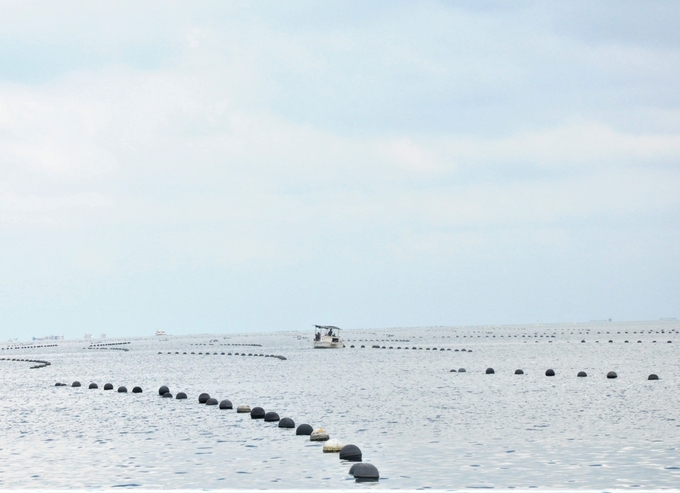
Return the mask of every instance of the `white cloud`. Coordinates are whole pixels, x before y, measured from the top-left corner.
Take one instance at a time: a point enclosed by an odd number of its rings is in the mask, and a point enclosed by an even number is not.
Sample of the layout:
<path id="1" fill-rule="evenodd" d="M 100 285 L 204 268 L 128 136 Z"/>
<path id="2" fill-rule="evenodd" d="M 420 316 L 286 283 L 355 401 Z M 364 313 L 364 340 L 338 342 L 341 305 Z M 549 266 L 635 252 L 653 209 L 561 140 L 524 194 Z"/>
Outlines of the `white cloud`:
<path id="1" fill-rule="evenodd" d="M 616 230 L 616 240 L 663 217 L 661 229 L 678 230 L 672 220 L 680 209 L 680 114 L 665 87 L 679 71 L 675 49 L 614 43 L 594 44 L 552 31 L 545 14 L 474 12 L 438 7 L 403 7 L 344 23 L 330 16 L 320 25 L 288 25 L 262 12 L 251 16 L 248 2 L 214 15 L 141 8 L 144 15 L 127 25 L 119 8 L 107 22 L 107 7 L 96 13 L 102 34 L 93 24 L 79 29 L 76 14 L 47 27 L 49 14 L 36 14 L 34 4 L 25 16 L 37 18 L 33 34 L 0 19 L 5 38 L 34 39 L 44 46 L 61 46 L 72 34 L 81 49 L 92 39 L 92 64 L 61 60 L 54 75 L 30 83 L 0 82 L 0 236 L 20 239 L 4 244 L 3 289 L 11 289 L 29 272 L 59 279 L 67 272 L 109 279 L 128 274 L 231 269 L 248 274 L 260 268 L 330 270 L 329 275 L 367 275 L 377 265 L 394 265 L 416 276 L 403 282 L 419 284 L 416 262 L 428 263 L 436 273 L 456 265 L 467 282 L 478 282 L 469 259 L 476 259 L 476 270 L 544 253 L 547 263 L 580 262 L 585 235 L 605 224 Z M 677 264 L 677 253 L 635 238 L 629 254 Z M 159 48 L 147 66 L 121 63 L 123 49 L 153 50 L 154 46 L 170 47 L 167 53 Z M 600 264 L 611 260 L 605 251 L 615 240 L 593 240 Z M 146 23 L 157 14 L 166 22 Z M 341 289 L 354 292 L 349 280 Z"/>

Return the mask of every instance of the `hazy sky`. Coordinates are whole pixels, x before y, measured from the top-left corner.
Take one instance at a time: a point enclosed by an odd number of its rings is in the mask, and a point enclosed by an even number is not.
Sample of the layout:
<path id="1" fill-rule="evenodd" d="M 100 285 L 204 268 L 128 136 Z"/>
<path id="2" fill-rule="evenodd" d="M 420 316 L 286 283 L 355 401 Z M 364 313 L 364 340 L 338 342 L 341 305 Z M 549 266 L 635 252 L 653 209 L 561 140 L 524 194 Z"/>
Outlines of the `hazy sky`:
<path id="1" fill-rule="evenodd" d="M 280 2 L 44 2 L 0 0 L 0 339 L 60 334 L 150 335 L 159 328 L 173 334 L 308 329 L 315 323 L 356 327 L 588 321 L 592 319 L 641 320 L 680 315 L 680 2 L 483 2 L 316 1 Z"/>

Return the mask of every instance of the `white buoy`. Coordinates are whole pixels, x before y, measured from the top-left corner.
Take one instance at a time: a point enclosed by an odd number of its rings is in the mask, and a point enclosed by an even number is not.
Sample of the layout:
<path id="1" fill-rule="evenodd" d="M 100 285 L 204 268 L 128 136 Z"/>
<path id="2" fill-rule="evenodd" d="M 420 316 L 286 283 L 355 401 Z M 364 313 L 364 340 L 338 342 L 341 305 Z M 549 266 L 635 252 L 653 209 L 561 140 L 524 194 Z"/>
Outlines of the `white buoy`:
<path id="1" fill-rule="evenodd" d="M 326 441 L 323 446 L 323 452 L 326 453 L 339 453 L 344 445 L 338 440 L 336 439 L 331 439 L 327 441 Z"/>
<path id="2" fill-rule="evenodd" d="M 242 405 L 237 407 L 237 413 L 250 413 L 251 411 L 251 410 L 250 406 L 246 405 Z"/>
<path id="3" fill-rule="evenodd" d="M 316 430 L 310 435 L 310 441 L 325 441 L 329 440 L 329 435 L 327 434 L 323 428 L 320 428 Z"/>

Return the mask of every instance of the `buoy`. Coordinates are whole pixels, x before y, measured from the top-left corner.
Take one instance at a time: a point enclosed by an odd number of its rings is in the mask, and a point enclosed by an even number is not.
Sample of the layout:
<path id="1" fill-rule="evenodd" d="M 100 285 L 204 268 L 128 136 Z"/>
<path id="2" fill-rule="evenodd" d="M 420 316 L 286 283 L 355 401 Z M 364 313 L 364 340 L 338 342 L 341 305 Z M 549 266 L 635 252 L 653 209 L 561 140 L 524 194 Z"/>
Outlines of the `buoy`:
<path id="1" fill-rule="evenodd" d="M 207 393 L 201 393 L 198 398 L 198 402 L 202 404 L 204 404 L 210 399 L 210 395 Z"/>
<path id="2" fill-rule="evenodd" d="M 495 374 L 495 372 L 493 368 L 487 368 L 486 370 L 486 374 Z"/>
<path id="3" fill-rule="evenodd" d="M 81 385 L 82 384 L 78 381 L 74 381 L 71 386 L 74 387 L 80 387 Z"/>
<path id="4" fill-rule="evenodd" d="M 233 405 L 232 405 L 231 401 L 224 399 L 226 400 L 222 400 L 219 404 L 219 409 L 233 409 Z"/>
<path id="5" fill-rule="evenodd" d="M 555 374 L 554 370 L 550 369 L 547 369 L 545 373 L 546 376 L 555 376 Z"/>
<path id="6" fill-rule="evenodd" d="M 120 386 L 117 391 L 119 393 L 127 393 L 127 388 L 124 386 Z"/>
<path id="7" fill-rule="evenodd" d="M 325 441 L 329 440 L 329 436 L 325 431 L 323 428 L 319 428 L 311 433 L 310 438 L 311 441 Z"/>
<path id="8" fill-rule="evenodd" d="M 113 389 L 113 385 L 110 383 L 108 383 L 104 385 L 103 390 L 111 390 Z"/>
<path id="9" fill-rule="evenodd" d="M 252 419 L 264 419 L 265 415 L 265 412 L 263 408 L 259 407 L 256 407 L 251 410 L 250 414 Z"/>
<path id="10" fill-rule="evenodd" d="M 132 393 L 142 393 L 142 388 L 138 386 L 136 386 L 132 389 Z"/>
<path id="11" fill-rule="evenodd" d="M 61 385 L 61 383 L 57 382 L 56 384 L 55 382 L 55 387 L 60 387 Z"/>
<path id="12" fill-rule="evenodd" d="M 278 427 L 281 428 L 295 428 L 295 424 L 293 420 L 291 418 L 285 417 L 279 421 Z"/>
<path id="13" fill-rule="evenodd" d="M 296 431 L 296 435 L 303 435 L 308 436 L 312 434 L 313 430 L 313 428 L 308 424 L 302 424 L 297 427 Z"/>
<path id="14" fill-rule="evenodd" d="M 655 374 L 651 374 L 648 376 L 648 380 L 659 380 L 659 377 Z"/>
<path id="15" fill-rule="evenodd" d="M 180 392 L 176 394 L 176 399 L 187 399 L 187 397 L 186 393 L 182 392 Z"/>
<path id="16" fill-rule="evenodd" d="M 242 405 L 237 407 L 237 413 L 250 413 L 251 411 L 251 410 L 250 406 L 246 405 Z"/>
<path id="17" fill-rule="evenodd" d="M 204 403 L 209 406 L 216 405 L 218 404 L 218 402 L 216 398 L 210 398 Z"/>
<path id="18" fill-rule="evenodd" d="M 516 371 L 515 369 L 515 374 L 518 375 L 522 375 L 524 374 L 523 370 L 519 369 L 517 369 Z"/>
<path id="19" fill-rule="evenodd" d="M 172 393 L 168 392 L 167 392 L 161 397 L 166 398 L 171 398 L 173 397 Z"/>
<path id="20" fill-rule="evenodd" d="M 352 444 L 349 444 L 342 447 L 339 457 L 342 460 L 352 461 L 357 462 L 361 462 L 362 458 L 361 450 L 357 446 Z"/>
<path id="21" fill-rule="evenodd" d="M 169 392 L 169 388 L 166 386 L 161 386 L 158 392 L 160 396 L 162 396 L 166 393 Z"/>
<path id="22" fill-rule="evenodd" d="M 451 369 L 450 372 L 456 372 L 456 370 L 455 369 Z"/>
<path id="23" fill-rule="evenodd" d="M 98 389 L 98 385 L 95 383 L 91 383 L 88 388 L 91 389 Z"/>
<path id="24" fill-rule="evenodd" d="M 579 373 L 578 371 L 577 377 L 587 377 L 587 373 L 584 371 L 580 371 Z"/>
<path id="25" fill-rule="evenodd" d="M 376 467 L 371 464 L 367 463 L 358 463 L 354 464 L 350 470 L 354 478 L 359 482 L 378 481 L 379 479 L 379 473 Z"/>
<path id="26" fill-rule="evenodd" d="M 465 372 L 466 372 L 465 368 L 459 368 L 458 371 L 458 373 Z"/>
<path id="27" fill-rule="evenodd" d="M 617 376 L 616 372 L 612 371 L 611 371 L 607 373 L 607 378 L 609 379 L 613 379 L 617 378 Z"/>
<path id="28" fill-rule="evenodd" d="M 330 439 L 325 442 L 323 446 L 323 452 L 326 453 L 339 453 L 344 445 L 338 440 L 336 439 Z"/>
<path id="29" fill-rule="evenodd" d="M 275 412 L 270 412 L 265 413 L 264 420 L 266 422 L 278 422 L 280 419 L 279 415 Z"/>

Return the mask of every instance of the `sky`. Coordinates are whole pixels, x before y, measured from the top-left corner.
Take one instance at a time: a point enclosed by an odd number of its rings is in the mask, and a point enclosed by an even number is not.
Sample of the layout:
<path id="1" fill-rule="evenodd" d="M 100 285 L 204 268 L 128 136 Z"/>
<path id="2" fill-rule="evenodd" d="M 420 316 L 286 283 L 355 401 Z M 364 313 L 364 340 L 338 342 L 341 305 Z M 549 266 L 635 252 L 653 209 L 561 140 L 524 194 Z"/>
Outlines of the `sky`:
<path id="1" fill-rule="evenodd" d="M 619 322 L 680 316 L 680 3 L 649 1 L 556 2 L 428 1 L 289 1 L 119 2 L 0 0 L 0 340 L 60 334 L 70 339 L 103 332 L 109 337 L 147 336 L 160 329 L 172 334 L 310 330 L 315 323 L 347 328 L 576 322 L 613 318 Z"/>

